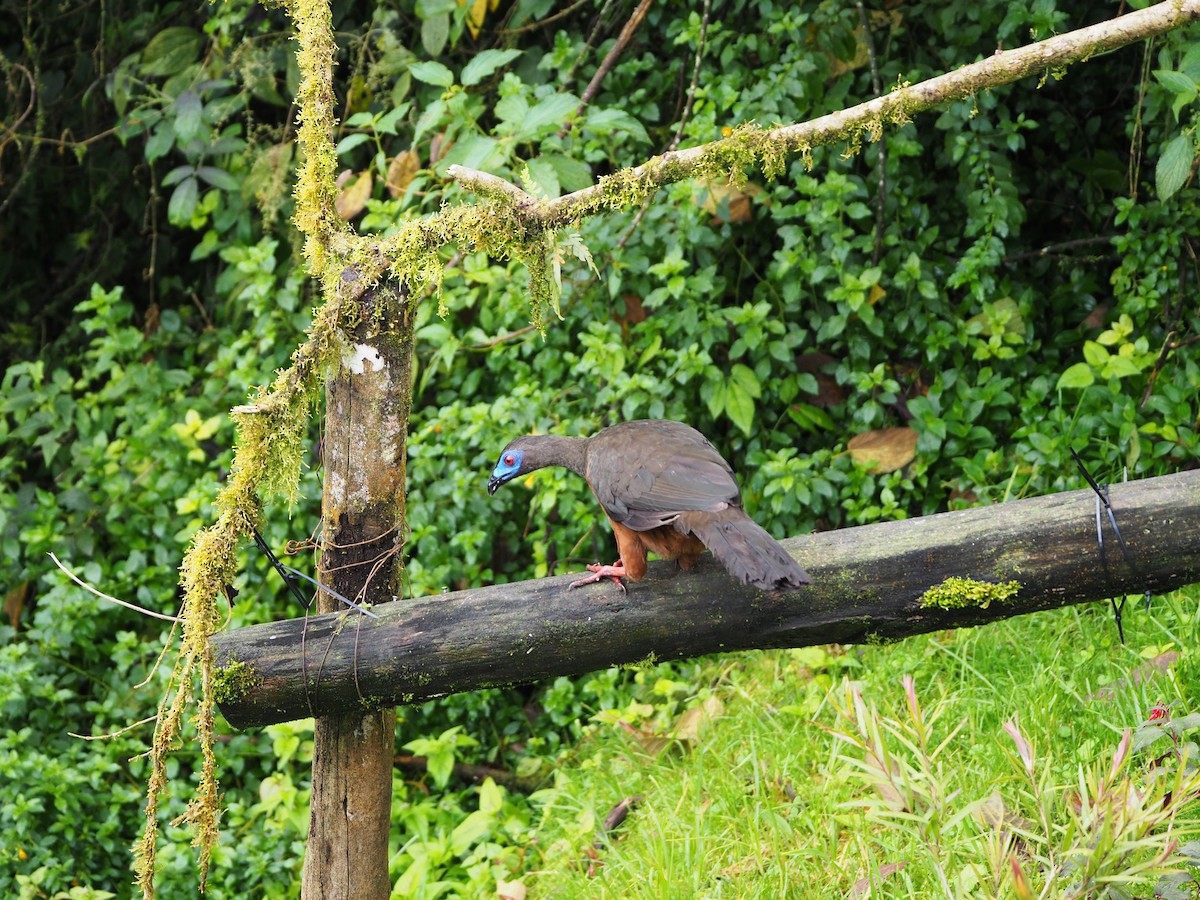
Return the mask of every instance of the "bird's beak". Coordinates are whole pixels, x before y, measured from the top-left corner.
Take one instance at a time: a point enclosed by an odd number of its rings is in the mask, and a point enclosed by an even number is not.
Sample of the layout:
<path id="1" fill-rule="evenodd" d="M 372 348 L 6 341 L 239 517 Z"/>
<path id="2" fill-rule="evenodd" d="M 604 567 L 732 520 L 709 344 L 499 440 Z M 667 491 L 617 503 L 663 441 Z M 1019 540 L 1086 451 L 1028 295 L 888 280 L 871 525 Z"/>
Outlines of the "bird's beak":
<path id="1" fill-rule="evenodd" d="M 505 480 L 495 476 L 493 476 L 488 480 L 487 488 L 489 495 L 494 495 L 499 486 L 501 486 Z"/>

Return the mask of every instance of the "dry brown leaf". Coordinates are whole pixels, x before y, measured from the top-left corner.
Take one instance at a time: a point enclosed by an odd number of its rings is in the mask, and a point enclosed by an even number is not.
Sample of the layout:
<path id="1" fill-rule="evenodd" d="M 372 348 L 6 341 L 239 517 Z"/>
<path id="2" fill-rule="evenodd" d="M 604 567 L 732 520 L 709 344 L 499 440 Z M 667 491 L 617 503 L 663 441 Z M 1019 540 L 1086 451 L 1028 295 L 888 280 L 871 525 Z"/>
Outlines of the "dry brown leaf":
<path id="1" fill-rule="evenodd" d="M 2 607 L 4 613 L 9 619 L 11 626 L 16 629 L 29 596 L 30 582 L 24 581 L 9 591 L 5 596 Z"/>
<path id="2" fill-rule="evenodd" d="M 624 314 L 614 311 L 613 316 L 614 320 L 623 325 L 628 326 L 635 325 L 645 320 L 648 314 L 645 309 L 641 298 L 635 294 L 626 294 L 621 297 L 624 305 Z"/>
<path id="3" fill-rule="evenodd" d="M 700 732 L 706 728 L 723 714 L 724 706 L 721 700 L 715 696 L 709 696 L 699 705 L 689 709 L 678 717 L 674 731 L 676 738 L 682 742 L 693 743 L 699 738 Z"/>
<path id="4" fill-rule="evenodd" d="M 751 198 L 763 192 L 763 188 L 754 184 L 747 184 L 743 190 L 726 182 L 710 179 L 705 179 L 698 182 L 701 191 L 699 206 L 713 217 L 712 224 L 720 224 L 724 222 L 745 222 L 751 220 Z"/>
<path id="5" fill-rule="evenodd" d="M 641 750 L 649 755 L 656 756 L 660 754 L 674 743 L 673 739 L 655 733 L 645 727 L 635 727 L 619 719 L 616 724 L 621 728 L 631 737 Z"/>
<path id="6" fill-rule="evenodd" d="M 1103 328 L 1106 323 L 1108 308 L 1106 304 L 1100 303 L 1079 323 L 1081 328 L 1089 330 Z"/>
<path id="7" fill-rule="evenodd" d="M 386 187 L 391 197 L 395 199 L 401 197 L 420 169 L 420 159 L 416 151 L 410 149 L 392 158 L 389 164 L 385 182 Z"/>
<path id="8" fill-rule="evenodd" d="M 1030 831 L 1035 828 L 1033 822 L 1008 810 L 1000 794 L 996 791 L 975 806 L 972 812 L 974 818 L 985 827 L 1000 830 Z"/>
<path id="9" fill-rule="evenodd" d="M 875 881 L 879 882 L 904 869 L 908 865 L 906 861 L 894 862 L 881 865 Z M 866 896 L 870 894 L 872 879 L 864 877 L 858 880 L 851 890 L 850 897 L 855 898 Z"/>
<path id="10" fill-rule="evenodd" d="M 335 200 L 335 209 L 340 218 L 347 221 L 356 217 L 365 209 L 366 202 L 371 196 L 373 188 L 373 178 L 370 170 L 365 170 L 356 177 L 350 180 L 339 192 Z"/>
<path id="11" fill-rule="evenodd" d="M 918 437 L 917 432 L 908 426 L 870 431 L 857 435 L 849 441 L 847 446 L 853 459 L 858 463 L 872 465 L 870 470 L 874 475 L 894 471 L 904 467 L 915 458 L 915 449 Z"/>
<path id="12" fill-rule="evenodd" d="M 631 810 L 635 808 L 643 799 L 642 795 L 632 795 L 626 797 L 613 807 L 604 818 L 602 825 L 603 830 L 606 834 L 618 828 L 625 820 Z"/>
<path id="13" fill-rule="evenodd" d="M 1127 677 L 1118 680 L 1085 697 L 1089 701 L 1097 699 L 1110 700 L 1131 686 L 1135 686 L 1168 671 L 1178 661 L 1178 652 L 1170 650 L 1158 655 L 1132 670 Z"/>
<path id="14" fill-rule="evenodd" d="M 837 363 L 837 359 L 827 354 L 815 352 L 798 355 L 795 361 L 796 372 L 813 374 L 818 384 L 818 394 L 804 394 L 805 401 L 819 408 L 826 409 L 843 403 L 846 398 L 846 391 L 837 382 L 836 377 L 821 370 L 829 365 Z"/>

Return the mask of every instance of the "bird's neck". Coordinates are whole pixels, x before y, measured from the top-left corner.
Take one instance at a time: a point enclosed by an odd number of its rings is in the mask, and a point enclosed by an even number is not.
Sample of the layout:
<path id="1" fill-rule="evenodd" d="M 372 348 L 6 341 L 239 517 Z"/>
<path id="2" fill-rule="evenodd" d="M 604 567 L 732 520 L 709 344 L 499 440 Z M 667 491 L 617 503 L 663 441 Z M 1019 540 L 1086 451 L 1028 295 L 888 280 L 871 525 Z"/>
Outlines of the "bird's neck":
<path id="1" fill-rule="evenodd" d="M 588 439 L 555 435 L 542 435 L 531 449 L 535 450 L 528 461 L 533 464 L 530 468 L 556 465 L 565 467 L 586 478 L 586 468 Z"/>

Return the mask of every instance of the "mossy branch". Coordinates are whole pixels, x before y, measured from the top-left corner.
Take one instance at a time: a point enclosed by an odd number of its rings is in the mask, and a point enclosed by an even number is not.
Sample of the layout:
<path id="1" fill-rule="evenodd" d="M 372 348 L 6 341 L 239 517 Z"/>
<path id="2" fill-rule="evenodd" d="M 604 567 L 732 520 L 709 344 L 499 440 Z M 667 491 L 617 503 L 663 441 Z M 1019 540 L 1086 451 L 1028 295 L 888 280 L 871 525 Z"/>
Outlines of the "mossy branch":
<path id="1" fill-rule="evenodd" d="M 1174 29 L 1200 19 L 1200 0 L 1170 0 L 1157 5 L 1013 50 L 999 52 L 986 59 L 914 85 L 904 85 L 879 98 L 807 122 L 770 129 L 743 126 L 722 140 L 653 157 L 642 165 L 601 179 L 596 185 L 550 200 L 539 200 L 499 177 L 460 166 L 451 166 L 447 173 L 466 189 L 495 201 L 507 198 L 513 215 L 529 228 L 557 228 L 601 211 L 637 206 L 663 186 L 694 177 L 721 177 L 740 183 L 748 170 L 757 168 L 770 178 L 782 173 L 787 156 L 799 153 L 807 157 L 812 148 L 847 139 L 856 148 L 864 134 L 876 141 L 887 124 L 903 125 L 917 114 L 1029 76 L 1053 72 L 1057 78 L 1067 66 Z"/>

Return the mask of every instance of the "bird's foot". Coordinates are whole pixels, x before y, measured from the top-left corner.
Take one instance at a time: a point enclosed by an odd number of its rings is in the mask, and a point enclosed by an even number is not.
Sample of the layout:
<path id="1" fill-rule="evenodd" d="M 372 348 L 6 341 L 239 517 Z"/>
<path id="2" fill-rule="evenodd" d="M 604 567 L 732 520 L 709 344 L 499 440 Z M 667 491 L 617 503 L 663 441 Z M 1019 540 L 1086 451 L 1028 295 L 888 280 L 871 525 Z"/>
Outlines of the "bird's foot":
<path id="1" fill-rule="evenodd" d="M 622 592 L 628 592 L 621 579 L 626 576 L 626 571 L 621 560 L 617 560 L 615 564 L 609 565 L 592 564 L 586 567 L 591 574 L 573 582 L 569 586 L 569 590 L 585 585 L 599 582 L 605 578 L 610 578 L 621 588 Z"/>

